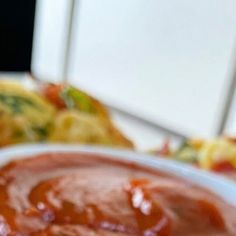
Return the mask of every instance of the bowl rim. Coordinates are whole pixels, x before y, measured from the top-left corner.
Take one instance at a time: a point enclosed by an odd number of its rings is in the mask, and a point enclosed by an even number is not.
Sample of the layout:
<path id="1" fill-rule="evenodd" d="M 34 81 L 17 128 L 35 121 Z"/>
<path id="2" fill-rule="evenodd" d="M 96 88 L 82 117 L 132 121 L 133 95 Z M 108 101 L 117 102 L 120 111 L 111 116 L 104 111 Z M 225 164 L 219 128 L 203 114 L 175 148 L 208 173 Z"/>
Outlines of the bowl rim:
<path id="1" fill-rule="evenodd" d="M 65 153 L 72 152 L 77 152 L 88 154 L 96 154 L 101 155 L 107 158 L 116 159 L 135 163 L 139 165 L 143 165 L 149 167 L 184 178 L 200 186 L 205 187 L 224 199 L 231 204 L 236 205 L 236 183 L 226 178 L 213 173 L 198 169 L 187 164 L 178 162 L 174 160 L 169 160 L 159 156 L 155 156 L 129 150 L 117 149 L 98 146 L 66 144 L 24 144 L 22 145 L 16 145 L 0 149 L 0 166 L 2 166 L 13 160 L 15 160 L 34 157 L 34 155 L 46 153 L 59 152 Z"/>

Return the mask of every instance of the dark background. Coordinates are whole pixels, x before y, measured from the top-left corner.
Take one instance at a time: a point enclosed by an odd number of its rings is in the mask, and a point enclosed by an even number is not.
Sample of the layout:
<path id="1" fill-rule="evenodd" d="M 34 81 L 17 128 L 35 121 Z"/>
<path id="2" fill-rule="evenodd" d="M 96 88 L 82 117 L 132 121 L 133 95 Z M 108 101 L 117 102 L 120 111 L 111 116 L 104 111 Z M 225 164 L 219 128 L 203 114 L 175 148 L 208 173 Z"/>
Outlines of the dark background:
<path id="1" fill-rule="evenodd" d="M 35 10 L 36 0 L 1 0 L 0 3 L 0 71 L 30 71 L 32 48 L 33 36 L 34 24 Z"/>

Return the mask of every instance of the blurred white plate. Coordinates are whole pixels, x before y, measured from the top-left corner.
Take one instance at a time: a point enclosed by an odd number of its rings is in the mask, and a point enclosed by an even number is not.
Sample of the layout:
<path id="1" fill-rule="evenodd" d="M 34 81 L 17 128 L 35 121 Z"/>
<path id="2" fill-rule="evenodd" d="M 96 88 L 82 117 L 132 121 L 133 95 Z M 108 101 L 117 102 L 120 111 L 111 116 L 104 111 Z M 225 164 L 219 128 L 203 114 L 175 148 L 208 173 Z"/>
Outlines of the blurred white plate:
<path id="1" fill-rule="evenodd" d="M 0 165 L 4 165 L 11 160 L 25 158 L 25 157 L 41 153 L 50 152 L 79 152 L 95 154 L 100 154 L 108 157 L 116 159 L 129 161 L 137 163 L 143 166 L 148 166 L 169 173 L 182 177 L 200 185 L 209 189 L 221 196 L 227 201 L 232 204 L 236 204 L 236 185 L 234 182 L 214 174 L 205 171 L 199 170 L 195 168 L 172 160 L 168 160 L 143 154 L 130 151 L 119 150 L 100 147 L 82 146 L 74 145 L 52 144 L 35 144 L 31 145 L 19 145 L 7 148 L 0 149 Z"/>

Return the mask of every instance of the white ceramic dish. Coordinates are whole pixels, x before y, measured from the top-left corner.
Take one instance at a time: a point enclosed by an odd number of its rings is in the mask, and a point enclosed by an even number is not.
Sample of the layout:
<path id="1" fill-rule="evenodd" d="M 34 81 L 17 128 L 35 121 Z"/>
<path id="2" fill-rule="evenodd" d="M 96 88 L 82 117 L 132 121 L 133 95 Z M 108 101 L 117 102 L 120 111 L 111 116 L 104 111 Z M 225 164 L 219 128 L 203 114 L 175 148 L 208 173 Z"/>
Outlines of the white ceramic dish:
<path id="1" fill-rule="evenodd" d="M 173 161 L 155 157 L 139 153 L 128 151 L 119 150 L 97 147 L 86 146 L 54 144 L 53 145 L 43 144 L 37 144 L 35 145 L 22 145 L 6 148 L 0 150 L 0 165 L 4 165 L 11 160 L 24 158 L 33 155 L 48 152 L 81 152 L 95 154 L 93 153 L 99 154 L 112 158 L 129 161 L 161 170 L 182 177 L 198 184 L 211 190 L 217 194 L 221 196 L 227 201 L 232 204 L 236 205 L 236 184 L 232 181 L 226 179 L 222 177 L 188 166 L 188 165 Z"/>

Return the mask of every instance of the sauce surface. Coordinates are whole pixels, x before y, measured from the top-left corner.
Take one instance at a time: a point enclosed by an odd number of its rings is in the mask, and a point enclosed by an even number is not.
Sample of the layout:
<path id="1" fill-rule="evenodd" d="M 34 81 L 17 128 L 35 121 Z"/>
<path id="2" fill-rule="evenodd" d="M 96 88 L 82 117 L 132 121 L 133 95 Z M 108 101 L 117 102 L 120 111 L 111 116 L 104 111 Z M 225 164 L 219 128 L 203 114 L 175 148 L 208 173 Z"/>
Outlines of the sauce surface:
<path id="1" fill-rule="evenodd" d="M 143 236 L 236 236 L 236 208 L 229 205 L 218 197 L 206 190 L 182 179 L 158 171 L 127 163 L 92 155 L 77 153 L 52 153 L 50 154 L 41 154 L 36 157 L 13 162 L 0 169 L 0 236 L 80 236 L 126 236 L 130 235 Z"/>

